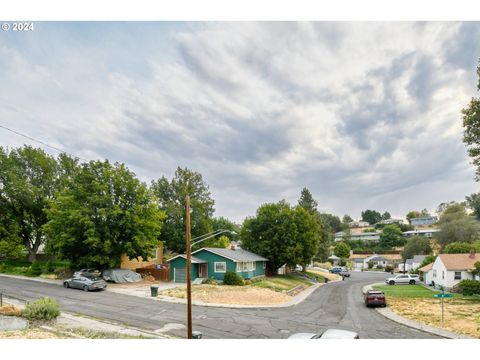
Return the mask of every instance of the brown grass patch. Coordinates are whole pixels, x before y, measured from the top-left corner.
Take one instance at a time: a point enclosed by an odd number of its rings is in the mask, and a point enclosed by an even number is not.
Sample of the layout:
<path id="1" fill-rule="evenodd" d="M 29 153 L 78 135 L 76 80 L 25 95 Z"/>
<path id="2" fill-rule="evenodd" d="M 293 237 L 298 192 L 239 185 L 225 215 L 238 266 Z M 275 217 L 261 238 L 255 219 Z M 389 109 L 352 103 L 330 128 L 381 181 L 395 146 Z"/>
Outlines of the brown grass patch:
<path id="1" fill-rule="evenodd" d="M 29 329 L 18 331 L 8 331 L 0 332 L 0 339 L 55 339 L 66 338 L 54 333 L 41 329 L 35 329 Z"/>
<path id="2" fill-rule="evenodd" d="M 341 276 L 339 275 L 327 272 L 323 272 L 318 270 L 310 269 L 308 269 L 308 272 L 311 272 L 322 276 L 326 278 L 330 281 L 337 280 L 341 279 Z"/>
<path id="3" fill-rule="evenodd" d="M 458 333 L 480 338 L 480 302 L 457 299 L 446 299 L 444 303 L 445 329 Z M 440 299 L 420 298 L 410 298 L 406 299 L 389 297 L 387 300 L 388 304 L 393 311 L 407 318 L 435 327 L 441 328 L 441 304 Z"/>
<path id="4" fill-rule="evenodd" d="M 192 299 L 208 303 L 236 304 L 251 305 L 259 305 L 282 304 L 290 301 L 292 297 L 283 293 L 276 292 L 268 289 L 251 287 L 252 286 L 239 286 L 211 285 L 204 284 L 200 285 L 192 285 Z M 186 288 L 175 288 L 162 291 L 160 295 L 179 298 L 186 298 Z"/>
<path id="5" fill-rule="evenodd" d="M 7 304 L 0 307 L 0 315 L 13 316 L 21 316 L 21 309 L 13 305 Z"/>

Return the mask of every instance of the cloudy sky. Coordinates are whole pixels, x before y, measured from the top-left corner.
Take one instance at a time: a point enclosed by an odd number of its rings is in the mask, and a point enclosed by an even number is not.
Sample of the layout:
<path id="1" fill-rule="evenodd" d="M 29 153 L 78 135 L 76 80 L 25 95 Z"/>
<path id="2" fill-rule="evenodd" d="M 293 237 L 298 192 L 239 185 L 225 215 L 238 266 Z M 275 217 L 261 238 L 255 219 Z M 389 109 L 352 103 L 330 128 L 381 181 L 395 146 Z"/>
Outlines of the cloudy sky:
<path id="1" fill-rule="evenodd" d="M 461 110 L 476 93 L 476 66 L 480 53 L 480 23 L 347 23 L 322 22 L 312 23 L 188 23 L 160 22 L 58 23 L 37 22 L 33 33 L 0 32 L 0 124 L 33 137 L 85 159 L 107 159 L 126 163 L 144 182 L 164 175 L 171 179 L 177 166 L 186 167 L 200 172 L 209 185 L 216 204 L 216 215 L 239 221 L 253 214 L 260 204 L 285 199 L 295 204 L 303 187 L 308 187 L 318 201 L 320 210 L 358 218 L 361 211 L 369 208 L 403 217 L 408 210 L 425 208 L 434 211 L 439 203 L 452 200 L 463 200 L 466 195 L 479 190 L 462 138 Z M 0 128 L 0 144 L 4 146 L 39 145 Z"/>

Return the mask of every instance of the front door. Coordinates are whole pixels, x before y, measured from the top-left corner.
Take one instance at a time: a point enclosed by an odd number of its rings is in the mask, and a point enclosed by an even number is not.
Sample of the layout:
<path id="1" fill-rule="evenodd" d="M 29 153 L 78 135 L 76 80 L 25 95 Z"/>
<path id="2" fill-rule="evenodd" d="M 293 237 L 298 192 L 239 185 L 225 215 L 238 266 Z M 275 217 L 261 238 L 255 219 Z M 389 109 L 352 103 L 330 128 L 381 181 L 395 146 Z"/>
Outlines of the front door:
<path id="1" fill-rule="evenodd" d="M 206 263 L 202 264 L 199 264 L 199 277 L 202 278 L 207 278 L 208 276 L 208 264 Z"/>

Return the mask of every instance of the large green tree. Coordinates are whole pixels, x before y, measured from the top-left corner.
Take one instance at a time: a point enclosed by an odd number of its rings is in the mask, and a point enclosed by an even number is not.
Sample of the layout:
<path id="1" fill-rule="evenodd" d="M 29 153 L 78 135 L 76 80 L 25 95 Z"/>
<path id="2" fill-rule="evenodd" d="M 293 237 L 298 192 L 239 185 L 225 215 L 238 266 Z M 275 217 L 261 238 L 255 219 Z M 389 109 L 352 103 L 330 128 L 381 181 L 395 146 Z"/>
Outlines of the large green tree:
<path id="1" fill-rule="evenodd" d="M 45 211 L 48 201 L 52 200 L 60 186 L 59 177 L 59 166 L 55 158 L 47 154 L 43 150 L 27 146 L 23 147 L 9 150 L 0 147 L 0 199 L 2 215 L 0 217 L 0 230 L 3 234 L 2 239 L 2 248 L 11 255 L 19 255 L 20 250 L 19 243 L 23 244 L 23 250 L 27 250 L 29 260 L 33 262 L 41 245 L 45 243 L 46 239 L 42 226 L 48 221 Z"/>
<path id="2" fill-rule="evenodd" d="M 381 216 L 382 220 L 386 220 L 391 219 L 391 214 L 387 211 L 385 211 Z"/>
<path id="3" fill-rule="evenodd" d="M 161 233 L 159 239 L 164 242 L 169 250 L 179 253 L 185 252 L 186 248 L 186 196 L 190 195 L 191 219 L 191 234 L 192 238 L 204 235 L 213 231 L 212 220 L 214 209 L 214 201 L 211 197 L 209 187 L 204 181 L 201 174 L 188 169 L 178 167 L 175 173 L 174 178 L 170 181 L 164 177 L 152 183 L 151 187 L 159 203 L 159 208 L 167 214 L 167 216 Z"/>
<path id="4" fill-rule="evenodd" d="M 154 254 L 154 250 L 160 243 L 158 238 L 165 215 L 158 207 L 153 195 L 146 185 L 138 180 L 133 172 L 129 171 L 123 164 L 111 164 L 107 161 L 92 161 L 81 165 L 80 169 L 73 174 L 68 184 L 51 203 L 47 211 L 48 221 L 44 228 L 49 240 L 46 249 L 61 258 L 70 260 L 74 266 L 79 266 L 106 268 L 119 266 L 122 253 L 132 259 L 140 256 L 145 259 Z"/>
<path id="5" fill-rule="evenodd" d="M 480 252 L 480 242 L 478 241 L 474 243 L 455 242 L 451 243 L 450 243 L 444 247 L 442 252 L 445 253 L 449 254 L 468 253 L 472 250 L 477 251 L 475 252 Z"/>
<path id="6" fill-rule="evenodd" d="M 317 210 L 318 203 L 317 202 L 313 197 L 310 191 L 306 187 L 302 189 L 300 198 L 298 202 L 299 207 L 300 206 L 310 213 L 314 214 Z"/>
<path id="7" fill-rule="evenodd" d="M 383 249 L 391 249 L 392 247 L 401 246 L 405 244 L 405 239 L 400 228 L 397 224 L 390 224 L 383 227 L 379 242 L 379 247 Z"/>
<path id="8" fill-rule="evenodd" d="M 466 197 L 467 206 L 472 210 L 473 210 L 473 213 L 477 219 L 480 219 L 480 193 L 474 193 Z"/>
<path id="9" fill-rule="evenodd" d="M 299 206 L 292 208 L 289 204 L 283 201 L 273 204 L 271 203 L 263 205 L 257 209 L 256 216 L 248 218 L 244 221 L 241 232 L 242 248 L 266 257 L 269 261 L 269 265 L 275 273 L 279 267 L 285 264 L 292 266 L 299 264 L 306 266 L 318 251 L 319 237 L 319 226 L 314 216 Z"/>
<path id="10" fill-rule="evenodd" d="M 437 224 L 440 230 L 435 236 L 440 245 L 445 246 L 451 243 L 457 242 L 472 243 L 480 238 L 480 223 L 466 213 L 464 204 L 455 203 L 446 207 L 441 216 Z"/>
<path id="11" fill-rule="evenodd" d="M 374 210 L 367 209 L 361 213 L 362 220 L 367 222 L 372 225 L 382 220 L 382 215 L 378 212 Z"/>
<path id="12" fill-rule="evenodd" d="M 401 255 L 404 262 L 404 270 L 405 268 L 406 260 L 412 258 L 416 255 L 429 255 L 432 251 L 430 244 L 430 240 L 428 238 L 421 236 L 411 236 L 406 242 L 403 250 Z"/>
<path id="13" fill-rule="evenodd" d="M 334 248 L 334 254 L 338 257 L 347 259 L 350 255 L 350 248 L 347 244 L 343 242 L 340 242 L 336 244 Z"/>
<path id="14" fill-rule="evenodd" d="M 462 110 L 464 134 L 463 141 L 468 146 L 468 155 L 473 159 L 473 163 L 476 168 L 476 180 L 480 181 L 480 97 L 473 97 L 470 102 L 469 105 Z M 477 74 L 479 77 L 479 81 L 477 87 L 477 91 L 480 91 L 480 60 L 477 69 Z"/>

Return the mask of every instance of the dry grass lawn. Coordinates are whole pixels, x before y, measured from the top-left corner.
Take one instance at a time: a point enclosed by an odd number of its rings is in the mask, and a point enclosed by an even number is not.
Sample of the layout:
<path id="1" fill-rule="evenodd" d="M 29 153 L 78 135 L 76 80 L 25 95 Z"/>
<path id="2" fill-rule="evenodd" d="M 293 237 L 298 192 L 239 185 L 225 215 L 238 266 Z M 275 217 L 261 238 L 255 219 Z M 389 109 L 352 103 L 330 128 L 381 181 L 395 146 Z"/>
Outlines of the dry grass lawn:
<path id="1" fill-rule="evenodd" d="M 13 316 L 21 316 L 21 309 L 13 305 L 7 304 L 6 304 L 1 307 L 0 308 L 0 315 Z"/>
<path id="2" fill-rule="evenodd" d="M 4 331 L 0 332 L 0 339 L 55 339 L 66 338 L 54 333 L 41 329 L 26 329 L 19 331 Z"/>
<path id="3" fill-rule="evenodd" d="M 480 302 L 458 299 L 445 299 L 444 305 L 445 317 L 445 329 L 455 332 L 475 337 L 480 339 Z M 403 298 L 387 297 L 388 306 L 395 312 L 407 318 L 435 327 L 441 327 L 441 304 L 440 299 L 428 298 Z"/>
<path id="4" fill-rule="evenodd" d="M 312 269 L 308 269 L 308 272 L 311 272 L 322 276 L 326 278 L 330 281 L 337 280 L 341 279 L 341 276 L 332 273 L 319 271 L 319 270 Z"/>
<path id="5" fill-rule="evenodd" d="M 252 287 L 253 286 L 233 286 L 211 285 L 204 284 L 200 285 L 192 285 L 192 300 L 201 301 L 207 303 L 237 304 L 254 305 L 282 304 L 290 301 L 292 297 L 284 293 L 273 291 L 269 289 Z M 175 288 L 160 292 L 159 295 L 164 296 L 180 298 L 186 298 L 186 288 Z"/>

